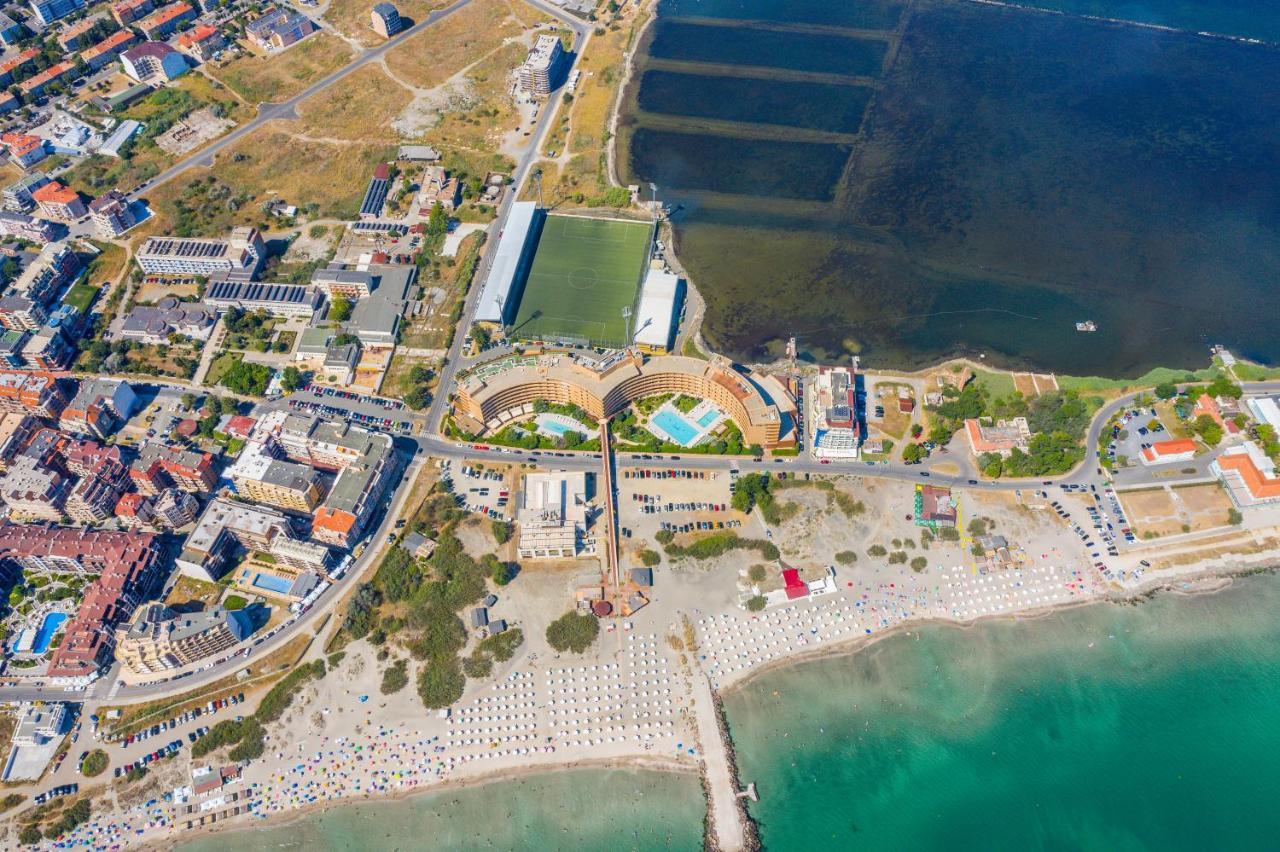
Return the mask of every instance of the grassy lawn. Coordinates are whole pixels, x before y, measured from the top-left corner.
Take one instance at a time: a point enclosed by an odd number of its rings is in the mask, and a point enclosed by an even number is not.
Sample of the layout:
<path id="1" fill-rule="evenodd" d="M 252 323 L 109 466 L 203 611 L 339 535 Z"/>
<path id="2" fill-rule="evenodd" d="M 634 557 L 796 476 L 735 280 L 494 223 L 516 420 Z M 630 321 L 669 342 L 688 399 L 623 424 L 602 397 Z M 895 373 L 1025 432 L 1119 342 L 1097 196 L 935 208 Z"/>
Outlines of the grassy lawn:
<path id="1" fill-rule="evenodd" d="M 392 120 L 400 114 L 413 98 L 409 91 L 389 78 L 378 66 L 372 64 L 360 69 L 329 88 L 303 102 L 298 110 L 302 123 L 302 133 L 309 136 L 362 140 L 383 139 L 394 142 L 399 137 L 390 126 Z M 378 97 L 369 97 L 375 91 Z"/>
<path id="2" fill-rule="evenodd" d="M 985 387 L 991 399 L 1011 396 L 1015 389 L 1015 385 L 1012 375 L 1008 373 L 982 370 L 974 370 L 974 381 L 981 386 Z"/>
<path id="3" fill-rule="evenodd" d="M 88 313 L 89 307 L 93 302 L 101 288 L 89 284 L 82 281 L 72 286 L 63 299 L 63 303 L 76 307 L 82 315 Z"/>
<path id="4" fill-rule="evenodd" d="M 434 88 L 489 53 L 500 48 L 506 39 L 519 35 L 530 27 L 550 18 L 522 3 L 499 0 L 474 0 L 470 4 L 397 46 L 385 55 L 387 65 L 395 75 L 411 85 L 422 88 Z M 364 19 L 367 28 L 367 12 Z"/>
<path id="5" fill-rule="evenodd" d="M 281 101 L 293 96 L 321 77 L 345 65 L 352 58 L 352 52 L 345 42 L 332 35 L 318 33 L 277 55 L 268 56 L 246 55 L 216 69 L 210 69 L 212 73 L 251 104 Z"/>
<path id="6" fill-rule="evenodd" d="M 207 607 L 211 607 L 217 603 L 223 592 L 223 588 L 215 583 L 200 580 L 183 575 L 179 578 L 165 600 L 166 604 L 171 606 L 187 604 L 197 602 Z"/>
<path id="7" fill-rule="evenodd" d="M 89 264 L 87 275 L 88 281 L 104 284 L 117 278 L 123 269 L 127 256 L 125 249 L 118 245 L 110 243 L 103 243 L 94 241 L 94 245 L 101 250 Z"/>
<path id="8" fill-rule="evenodd" d="M 262 202 L 279 198 L 304 208 L 314 205 L 310 214 L 326 218 L 354 219 L 374 164 L 394 157 L 395 147 L 382 144 L 334 144 L 302 141 L 269 126 L 239 141 L 231 151 L 220 155 L 213 169 L 192 169 L 187 179 L 158 187 L 150 199 L 166 231 L 178 236 L 222 236 L 234 225 L 268 226 L 261 208 Z"/>
<path id="9" fill-rule="evenodd" d="M 1185 370 L 1170 368 L 1155 368 L 1139 378 L 1133 379 L 1111 379 L 1100 377 L 1088 377 L 1058 376 L 1058 383 L 1061 390 L 1073 390 L 1083 393 L 1102 393 L 1111 392 L 1120 393 L 1125 391 L 1151 387 L 1167 381 L 1177 383 L 1182 382 L 1211 381 L 1215 374 L 1215 370 L 1208 368 L 1197 370 Z"/>
<path id="10" fill-rule="evenodd" d="M 1262 381 L 1280 378 L 1280 367 L 1264 367 L 1256 364 L 1245 362 L 1238 362 L 1232 369 L 1239 380 L 1244 381 Z"/>
<path id="11" fill-rule="evenodd" d="M 225 373 L 243 360 L 242 354 L 234 352 L 223 352 L 213 361 L 203 383 L 210 386 L 215 386 Z"/>

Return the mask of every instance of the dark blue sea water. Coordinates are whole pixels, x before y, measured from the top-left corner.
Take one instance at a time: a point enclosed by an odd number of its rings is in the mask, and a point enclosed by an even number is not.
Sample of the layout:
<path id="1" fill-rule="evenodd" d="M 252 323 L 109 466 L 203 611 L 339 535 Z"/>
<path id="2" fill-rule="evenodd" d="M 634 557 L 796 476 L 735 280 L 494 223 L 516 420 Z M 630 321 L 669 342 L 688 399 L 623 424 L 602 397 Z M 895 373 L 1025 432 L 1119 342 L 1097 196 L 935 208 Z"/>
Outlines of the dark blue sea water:
<path id="1" fill-rule="evenodd" d="M 1197 29 L 1267 39 L 1280 30 L 1280 5 L 1246 0 L 1050 1 L 1048 11 L 951 0 L 786 3 L 781 0 L 665 0 L 641 52 L 640 72 L 629 93 L 619 148 L 633 181 L 654 181 L 675 210 L 677 252 L 709 303 L 705 331 L 712 344 L 746 358 L 776 351 L 791 333 L 817 358 L 859 353 L 872 364 L 919 365 L 953 353 L 983 354 L 995 361 L 1079 374 L 1133 376 L 1153 366 L 1203 366 L 1210 343 L 1271 364 L 1280 358 L 1280 287 L 1280 145 L 1280 48 L 1194 34 Z M 1173 32 L 1082 17 L 1110 13 L 1190 31 Z M 1095 320 L 1100 332 L 1083 337 L 1073 324 Z"/>

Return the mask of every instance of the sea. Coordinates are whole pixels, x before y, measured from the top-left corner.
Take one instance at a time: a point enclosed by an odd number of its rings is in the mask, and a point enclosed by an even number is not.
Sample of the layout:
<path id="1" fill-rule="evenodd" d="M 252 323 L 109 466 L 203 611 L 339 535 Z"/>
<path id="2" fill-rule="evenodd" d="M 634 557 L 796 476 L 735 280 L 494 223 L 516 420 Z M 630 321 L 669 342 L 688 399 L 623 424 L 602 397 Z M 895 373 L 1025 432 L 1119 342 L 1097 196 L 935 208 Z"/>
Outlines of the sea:
<path id="1" fill-rule="evenodd" d="M 1280 577 L 1245 577 L 1220 594 L 1186 597 L 1166 594 L 1137 606 L 1093 605 L 1030 621 L 986 623 L 972 628 L 929 627 L 879 643 L 859 653 L 778 670 L 729 695 L 725 704 L 743 781 L 755 781 L 762 799 L 750 807 L 768 850 L 1132 850 L 1275 849 L 1280 831 L 1280 636 Z"/>
<path id="2" fill-rule="evenodd" d="M 750 807 L 766 850 L 1137 850 L 1274 849 L 1280 830 L 1280 632 L 1280 575 L 1241 577 L 1220 593 L 1195 595 L 1161 594 L 1138 605 L 1094 604 L 1030 620 L 986 622 L 967 627 L 933 626 L 895 635 L 863 650 L 772 670 L 727 694 L 725 708 L 743 782 L 755 781 L 761 799 Z M 695 850 L 701 846 L 704 807 L 701 789 L 693 776 L 622 770 L 576 770 L 549 773 L 394 801 L 343 806 L 278 827 L 220 834 L 178 847 L 186 852 L 219 852 L 223 849 L 407 850 L 420 848 L 461 849 Z"/>
<path id="3" fill-rule="evenodd" d="M 702 785 L 695 775 L 623 769 L 575 769 L 536 774 L 475 786 L 422 794 L 400 800 L 350 804 L 268 828 L 248 828 L 212 835 L 177 846 L 181 852 L 269 852 L 296 850 L 338 852 L 441 850 L 693 850 L 701 847 L 705 813 Z"/>
<path id="4" fill-rule="evenodd" d="M 1280 135 L 1280 4 L 1270 0 L 844 0 L 661 0 L 656 21 L 638 44 L 637 70 L 624 98 L 618 145 L 624 183 L 653 183 L 672 212 L 676 253 L 708 304 L 703 332 L 713 347 L 744 360 L 780 355 L 792 335 L 806 358 L 828 361 L 859 355 L 868 366 L 920 367 L 955 353 L 1074 375 L 1134 377 L 1155 366 L 1202 367 L 1213 343 L 1265 364 L 1280 361 L 1280 287 Z M 1075 330 L 1086 319 L 1097 325 L 1095 334 Z"/>

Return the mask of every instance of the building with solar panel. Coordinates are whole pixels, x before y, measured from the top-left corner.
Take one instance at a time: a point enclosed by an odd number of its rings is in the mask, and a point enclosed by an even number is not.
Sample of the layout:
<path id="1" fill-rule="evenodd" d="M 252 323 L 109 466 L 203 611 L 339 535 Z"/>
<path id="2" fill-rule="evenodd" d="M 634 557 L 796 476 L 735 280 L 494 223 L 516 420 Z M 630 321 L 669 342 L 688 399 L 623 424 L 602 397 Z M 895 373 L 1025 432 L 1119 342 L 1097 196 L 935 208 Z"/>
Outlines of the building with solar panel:
<path id="1" fill-rule="evenodd" d="M 310 318 L 324 305 L 324 294 L 314 286 L 280 283 L 270 283 L 235 280 L 224 278 L 210 281 L 206 289 L 204 303 L 221 311 L 235 306 L 248 311 L 264 310 L 273 315 L 284 317 L 298 316 Z"/>
<path id="2" fill-rule="evenodd" d="M 199 238 L 155 237 L 147 239 L 135 258 L 145 273 L 158 275 L 209 276 L 235 273 L 251 279 L 258 271 L 266 255 L 265 245 L 258 231 L 250 227 L 238 227 L 232 230 L 229 238 L 224 240 Z"/>

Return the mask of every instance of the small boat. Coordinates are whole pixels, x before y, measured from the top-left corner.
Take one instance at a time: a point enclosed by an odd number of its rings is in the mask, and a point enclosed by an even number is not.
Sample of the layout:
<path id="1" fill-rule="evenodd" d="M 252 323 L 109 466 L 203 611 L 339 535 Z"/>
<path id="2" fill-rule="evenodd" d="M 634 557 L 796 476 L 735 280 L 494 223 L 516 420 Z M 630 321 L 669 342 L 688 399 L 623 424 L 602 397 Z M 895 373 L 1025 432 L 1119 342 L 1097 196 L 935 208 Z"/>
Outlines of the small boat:
<path id="1" fill-rule="evenodd" d="M 1076 322 L 1075 327 L 1078 332 L 1096 332 L 1097 328 L 1095 322 L 1091 320 L 1080 322 Z"/>

